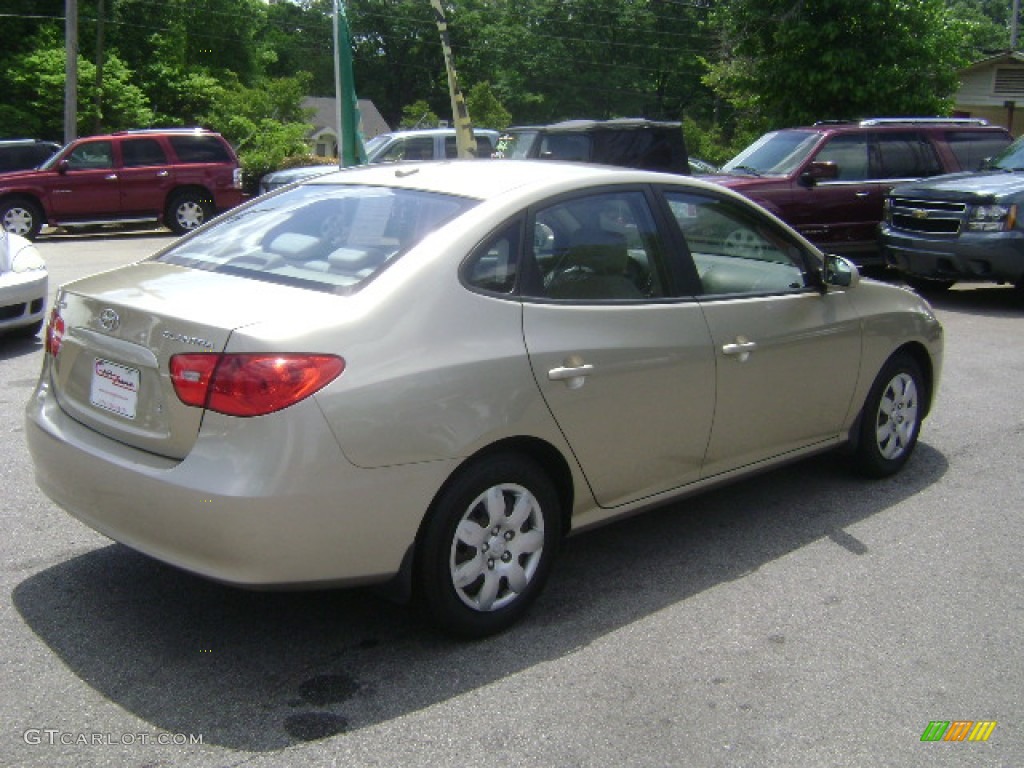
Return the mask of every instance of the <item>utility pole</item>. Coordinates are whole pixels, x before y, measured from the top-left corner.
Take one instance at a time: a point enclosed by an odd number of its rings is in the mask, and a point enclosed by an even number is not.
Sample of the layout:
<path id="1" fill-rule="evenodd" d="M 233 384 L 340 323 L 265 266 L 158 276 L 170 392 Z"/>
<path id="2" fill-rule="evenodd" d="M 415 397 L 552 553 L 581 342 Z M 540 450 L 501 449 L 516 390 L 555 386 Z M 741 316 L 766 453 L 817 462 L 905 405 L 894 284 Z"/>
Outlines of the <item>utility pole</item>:
<path id="1" fill-rule="evenodd" d="M 1020 0 L 1013 0 L 1011 15 L 1011 28 L 1010 51 L 1016 51 L 1018 47 L 1018 36 L 1020 5 Z"/>
<path id="2" fill-rule="evenodd" d="M 97 34 L 96 49 L 95 106 L 96 116 L 93 133 L 102 133 L 103 125 L 103 95 L 104 47 L 104 0 L 97 0 Z"/>
<path id="3" fill-rule="evenodd" d="M 66 47 L 66 74 L 64 116 L 64 142 L 69 143 L 77 137 L 77 84 L 78 76 L 77 65 L 78 43 L 78 11 L 77 0 L 65 0 L 66 6 L 66 23 L 65 27 Z"/>

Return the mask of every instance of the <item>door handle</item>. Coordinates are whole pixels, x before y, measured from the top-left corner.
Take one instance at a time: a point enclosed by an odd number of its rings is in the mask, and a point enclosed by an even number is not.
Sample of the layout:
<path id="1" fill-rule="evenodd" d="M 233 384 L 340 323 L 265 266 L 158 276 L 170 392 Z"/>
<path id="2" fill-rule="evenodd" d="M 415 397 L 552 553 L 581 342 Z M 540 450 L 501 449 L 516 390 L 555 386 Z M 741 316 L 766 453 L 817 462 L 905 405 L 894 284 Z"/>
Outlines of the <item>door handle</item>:
<path id="1" fill-rule="evenodd" d="M 159 178 L 163 178 L 168 176 L 169 175 L 168 171 L 164 170 L 160 170 L 162 171 L 157 172 L 156 176 Z"/>
<path id="2" fill-rule="evenodd" d="M 859 191 L 855 193 L 855 196 L 859 198 L 865 198 L 869 196 L 871 192 L 865 191 Z"/>
<path id="3" fill-rule="evenodd" d="M 118 180 L 118 175 L 114 173 L 112 173 L 105 176 L 104 179 L 110 181 L 114 181 Z"/>
<path id="4" fill-rule="evenodd" d="M 593 372 L 593 366 L 589 364 L 582 364 L 573 366 L 561 366 L 548 370 L 548 378 L 552 381 L 564 381 L 570 389 L 576 389 L 582 386 L 585 382 L 585 378 Z"/>
<path id="5" fill-rule="evenodd" d="M 739 362 L 745 362 L 749 357 L 751 352 L 757 349 L 757 344 L 741 336 L 737 338 L 735 342 L 723 345 L 722 349 L 723 355 L 736 356 Z"/>

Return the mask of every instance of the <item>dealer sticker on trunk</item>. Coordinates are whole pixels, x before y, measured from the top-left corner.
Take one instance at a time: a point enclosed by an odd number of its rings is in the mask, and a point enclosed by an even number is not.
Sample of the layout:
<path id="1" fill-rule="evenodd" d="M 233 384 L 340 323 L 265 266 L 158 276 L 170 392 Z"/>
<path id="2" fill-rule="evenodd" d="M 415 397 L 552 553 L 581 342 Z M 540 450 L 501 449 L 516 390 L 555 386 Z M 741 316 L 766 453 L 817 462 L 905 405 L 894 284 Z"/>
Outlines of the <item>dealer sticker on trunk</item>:
<path id="1" fill-rule="evenodd" d="M 129 419 L 135 419 L 137 404 L 140 381 L 140 370 L 133 368 L 125 367 L 109 361 L 97 358 L 94 363 L 90 394 L 90 404 Z"/>

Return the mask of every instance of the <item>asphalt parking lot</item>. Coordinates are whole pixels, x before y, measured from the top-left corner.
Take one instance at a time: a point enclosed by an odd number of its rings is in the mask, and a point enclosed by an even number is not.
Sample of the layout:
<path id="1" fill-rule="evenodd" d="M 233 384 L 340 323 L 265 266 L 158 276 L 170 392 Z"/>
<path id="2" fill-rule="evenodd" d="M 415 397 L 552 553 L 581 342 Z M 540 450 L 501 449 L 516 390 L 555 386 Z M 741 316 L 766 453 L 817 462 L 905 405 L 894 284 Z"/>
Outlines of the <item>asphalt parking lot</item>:
<path id="1" fill-rule="evenodd" d="M 547 590 L 527 621 L 501 636 L 474 643 L 455 643 L 428 630 L 408 611 L 365 592 L 253 593 L 213 584 L 158 564 L 96 534 L 56 508 L 35 488 L 23 438 L 22 409 L 35 382 L 42 352 L 40 341 L 0 340 L 0 477 L 3 489 L 3 620 L 0 626 L 0 681 L 5 715 L 0 740 L 0 766 L 397 766 L 514 765 L 523 766 L 1001 766 L 1024 766 L 1024 555 L 1021 548 L 1024 349 L 1024 298 L 1011 289 L 987 285 L 954 289 L 933 302 L 946 330 L 946 362 L 937 407 L 904 474 L 874 483 L 851 475 L 840 456 L 822 456 L 574 538 L 565 549 Z M 169 234 L 149 233 L 40 238 L 39 245 L 55 284 L 134 260 L 171 241 Z M 930 722 L 996 722 L 987 741 L 921 741 Z"/>

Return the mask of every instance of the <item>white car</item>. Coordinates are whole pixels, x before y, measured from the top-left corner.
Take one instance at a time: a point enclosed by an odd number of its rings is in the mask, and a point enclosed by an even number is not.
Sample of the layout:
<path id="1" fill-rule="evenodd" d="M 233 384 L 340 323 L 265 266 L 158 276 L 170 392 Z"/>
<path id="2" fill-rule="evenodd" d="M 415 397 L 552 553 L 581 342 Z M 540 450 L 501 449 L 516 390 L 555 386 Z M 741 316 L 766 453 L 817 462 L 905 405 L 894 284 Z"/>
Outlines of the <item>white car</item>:
<path id="1" fill-rule="evenodd" d="M 38 335 L 44 321 L 46 298 L 48 290 L 48 276 L 44 261 L 36 248 L 26 238 L 6 232 L 0 227 L 0 332 L 14 332 L 28 336 Z"/>

